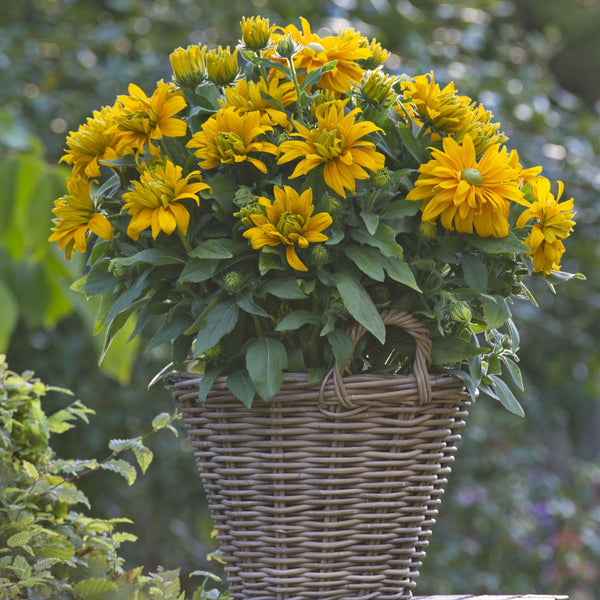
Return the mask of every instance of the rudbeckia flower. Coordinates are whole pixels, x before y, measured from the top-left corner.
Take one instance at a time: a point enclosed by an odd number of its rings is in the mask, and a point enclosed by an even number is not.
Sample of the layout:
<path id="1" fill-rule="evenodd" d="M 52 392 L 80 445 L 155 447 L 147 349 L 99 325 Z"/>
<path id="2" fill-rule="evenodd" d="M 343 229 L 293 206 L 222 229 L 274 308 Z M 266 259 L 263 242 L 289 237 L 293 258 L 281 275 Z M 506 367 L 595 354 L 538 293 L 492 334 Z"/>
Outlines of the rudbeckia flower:
<path id="1" fill-rule="evenodd" d="M 312 201 L 312 189 L 309 188 L 299 195 L 292 187 L 284 186 L 284 188 L 274 187 L 274 193 L 275 199 L 273 203 L 268 199 L 263 197 L 259 198 L 259 204 L 265 209 L 265 214 L 252 214 L 250 217 L 255 226 L 244 232 L 243 236 L 250 239 L 253 248 L 257 249 L 267 246 L 277 246 L 281 244 L 286 245 L 286 258 L 289 265 L 296 270 L 307 271 L 307 268 L 296 253 L 296 245 L 300 248 L 307 248 L 310 242 L 323 242 L 329 238 L 321 232 L 332 224 L 332 217 L 324 211 L 313 216 L 314 208 Z"/>
<path id="2" fill-rule="evenodd" d="M 556 199 L 550 191 L 551 186 L 549 180 L 544 177 L 539 177 L 536 185 L 537 197 L 519 217 L 516 223 L 517 228 L 523 228 L 530 219 L 535 220 L 525 244 L 532 250 L 527 255 L 532 257 L 534 265 L 534 272 L 543 272 L 545 276 L 550 274 L 553 269 L 560 270 L 559 262 L 565 250 L 562 240 L 569 236 L 575 224 L 574 219 L 575 213 L 573 209 L 574 203 L 573 198 L 559 203 L 564 187 L 562 182 L 558 181 L 558 191 Z"/>
<path id="3" fill-rule="evenodd" d="M 191 199 L 199 206 L 199 198 L 197 194 L 201 189 L 210 189 L 209 185 L 200 181 L 190 182 L 190 179 L 200 180 L 200 171 L 194 171 L 186 176 L 182 176 L 182 168 L 167 159 L 163 166 L 154 166 L 143 171 L 139 181 L 135 181 L 133 187 L 130 191 L 123 194 L 124 205 L 122 211 L 127 210 L 132 217 L 126 232 L 133 240 L 137 240 L 142 231 L 152 228 L 152 237 L 155 239 L 161 231 L 171 235 L 177 228 L 184 236 L 187 232 L 190 218 L 189 211 L 181 201 L 185 199 Z"/>
<path id="4" fill-rule="evenodd" d="M 91 183 L 81 178 L 68 178 L 67 183 L 68 194 L 56 200 L 54 209 L 52 211 L 56 217 L 53 221 L 55 225 L 52 229 L 52 234 L 48 241 L 56 241 L 60 250 L 64 248 L 66 257 L 70 261 L 73 249 L 83 253 L 86 249 L 86 240 L 88 232 L 92 232 L 104 239 L 113 240 L 113 229 L 108 219 L 97 211 L 90 194 Z"/>
<path id="5" fill-rule="evenodd" d="M 360 109 L 356 108 L 345 115 L 343 102 L 332 102 L 321 105 L 317 111 L 317 127 L 310 129 L 298 122 L 294 121 L 297 133 L 291 134 L 302 139 L 285 141 L 281 146 L 282 155 L 277 163 L 284 163 L 301 158 L 290 177 L 294 178 L 305 174 L 319 165 L 323 165 L 323 175 L 325 183 L 342 197 L 346 197 L 346 189 L 355 194 L 355 180 L 367 179 L 369 175 L 365 169 L 376 171 L 384 166 L 384 155 L 376 151 L 375 144 L 362 138 L 381 129 L 370 121 L 355 121 L 355 117 L 360 113 Z"/>
<path id="6" fill-rule="evenodd" d="M 222 163 L 227 164 L 233 164 L 248 161 L 263 173 L 267 173 L 267 167 L 262 161 L 252 156 L 252 153 L 264 152 L 277 155 L 279 150 L 274 144 L 256 139 L 266 133 L 273 131 L 273 127 L 261 123 L 261 116 L 259 111 L 253 111 L 242 115 L 231 106 L 220 110 L 204 123 L 201 130 L 193 135 L 187 146 L 191 148 L 198 148 L 194 155 L 200 159 L 199 166 L 204 169 L 212 169 Z"/>
<path id="7" fill-rule="evenodd" d="M 506 237 L 509 232 L 508 215 L 511 201 L 522 203 L 524 195 L 519 188 L 518 171 L 511 166 L 509 156 L 505 148 L 501 149 L 496 145 L 490 147 L 478 162 L 471 137 L 467 133 L 461 146 L 451 137 L 443 139 L 443 150 L 432 148 L 432 159 L 425 164 L 421 165 L 415 186 L 407 196 L 407 200 L 423 200 L 422 213 L 422 220 L 433 223 L 439 216 L 442 225 L 447 229 L 470 234 L 475 230 L 479 236 Z"/>

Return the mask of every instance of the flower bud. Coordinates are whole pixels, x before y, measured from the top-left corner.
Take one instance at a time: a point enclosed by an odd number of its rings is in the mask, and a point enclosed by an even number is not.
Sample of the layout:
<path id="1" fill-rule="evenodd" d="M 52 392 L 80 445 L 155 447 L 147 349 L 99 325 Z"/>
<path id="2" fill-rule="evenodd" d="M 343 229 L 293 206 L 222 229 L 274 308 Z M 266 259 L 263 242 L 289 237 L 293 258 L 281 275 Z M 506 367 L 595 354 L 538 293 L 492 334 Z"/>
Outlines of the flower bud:
<path id="1" fill-rule="evenodd" d="M 211 50 L 207 52 L 205 57 L 206 67 L 206 71 L 210 80 L 217 85 L 227 85 L 233 81 L 237 75 L 239 70 L 237 60 L 238 49 L 237 48 L 232 54 L 228 45 L 224 50 L 220 45 L 218 50 Z"/>
<path id="2" fill-rule="evenodd" d="M 182 87 L 195 87 L 205 78 L 206 72 L 204 55 L 205 57 L 206 47 L 201 45 L 189 46 L 185 49 L 180 47 L 173 51 L 170 56 L 170 61 L 175 81 Z"/>
<path id="3" fill-rule="evenodd" d="M 223 346 L 219 343 L 214 346 L 205 352 L 204 352 L 203 356 L 209 361 L 213 361 L 219 358 L 223 353 Z"/>
<path id="4" fill-rule="evenodd" d="M 372 176 L 373 182 L 376 188 L 381 189 L 386 187 L 390 184 L 392 180 L 390 172 L 386 166 L 382 168 L 377 170 Z"/>
<path id="5" fill-rule="evenodd" d="M 472 318 L 472 312 L 469 306 L 466 302 L 462 301 L 458 301 L 453 304 L 451 308 L 450 314 L 452 318 L 456 321 L 463 323 L 470 323 Z"/>
<path id="6" fill-rule="evenodd" d="M 367 47 L 365 39 L 365 43 L 361 44 L 361 47 L 366 47 L 370 50 L 371 54 L 368 58 L 362 59 L 359 63 L 361 67 L 367 70 L 375 69 L 384 63 L 390 55 L 390 52 L 382 48 L 381 44 L 374 39 L 373 39 Z"/>
<path id="7" fill-rule="evenodd" d="M 419 235 L 424 239 L 429 241 L 435 238 L 437 234 L 437 228 L 435 224 L 427 221 L 422 221 L 419 226 Z"/>
<path id="8" fill-rule="evenodd" d="M 327 248 L 322 244 L 317 244 L 312 247 L 311 254 L 311 262 L 317 267 L 322 267 L 326 263 L 329 258 L 329 252 Z"/>
<path id="9" fill-rule="evenodd" d="M 361 79 L 361 93 L 363 98 L 370 103 L 374 105 L 378 105 L 383 103 L 391 97 L 392 93 L 393 85 L 395 81 L 395 77 L 386 75 L 379 71 L 371 71 L 366 78 Z"/>
<path id="10" fill-rule="evenodd" d="M 248 18 L 243 17 L 241 24 L 242 36 L 242 40 L 246 48 L 257 52 L 264 49 L 268 46 L 273 27 L 269 27 L 269 19 L 265 19 L 259 16 Z"/>
<path id="11" fill-rule="evenodd" d="M 221 288 L 225 291 L 230 293 L 234 293 L 240 291 L 244 284 L 243 277 L 236 271 L 228 271 L 224 276 L 222 281 Z"/>
<path id="12" fill-rule="evenodd" d="M 276 45 L 276 51 L 279 56 L 283 58 L 291 58 L 298 50 L 298 48 L 292 37 L 288 34 L 280 38 Z"/>
<path id="13" fill-rule="evenodd" d="M 126 275 L 129 269 L 127 266 L 121 265 L 115 261 L 111 260 L 108 266 L 108 271 L 118 278 L 122 277 Z"/>

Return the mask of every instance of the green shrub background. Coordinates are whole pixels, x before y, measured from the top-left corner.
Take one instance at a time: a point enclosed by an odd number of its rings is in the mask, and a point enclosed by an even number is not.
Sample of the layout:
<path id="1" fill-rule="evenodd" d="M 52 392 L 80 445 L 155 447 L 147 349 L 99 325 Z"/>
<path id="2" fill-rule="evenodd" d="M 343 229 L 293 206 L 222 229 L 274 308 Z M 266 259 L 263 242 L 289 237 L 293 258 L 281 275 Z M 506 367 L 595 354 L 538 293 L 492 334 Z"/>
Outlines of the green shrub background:
<path id="1" fill-rule="evenodd" d="M 170 78 L 169 54 L 174 48 L 194 43 L 233 45 L 238 41 L 240 17 L 258 13 L 282 25 L 307 17 L 316 31 L 349 25 L 378 40 L 394 54 L 388 62 L 390 71 L 418 74 L 433 70 L 439 83 L 454 80 L 458 89 L 492 109 L 526 165 L 543 164 L 546 177 L 564 180 L 567 197 L 575 197 L 577 229 L 567 242 L 564 270 L 585 273 L 587 282 L 574 281 L 554 295 L 542 280 L 534 291 L 544 309 L 517 306 L 526 390 L 520 399 L 527 413 L 524 420 L 508 414 L 491 399 L 482 398 L 473 408 L 418 585 L 418 593 L 568 593 L 573 600 L 594 600 L 600 588 L 600 289 L 597 266 L 600 255 L 600 125 L 599 56 L 600 3 L 596 0 L 481 0 L 417 1 L 399 0 L 272 1 L 124 0 L 20 0 L 3 7 L 0 29 L 0 295 L 0 346 L 14 371 L 32 369 L 49 384 L 69 388 L 97 413 L 91 426 L 67 432 L 55 442 L 62 456 L 101 456 L 107 439 L 135 437 L 157 413 L 174 410 L 168 391 L 156 386 L 147 391 L 147 384 L 168 359 L 160 348 L 145 356 L 139 347 L 117 339 L 101 368 L 96 365 L 102 340 L 93 336 L 93 308 L 67 288 L 84 267 L 80 259 L 68 264 L 48 241 L 52 201 L 63 193 L 65 170 L 58 165 L 66 134 L 135 81 L 148 92 L 158 79 Z M 132 488 L 116 483 L 113 474 L 101 473 L 80 483 L 98 518 L 131 518 L 139 541 L 121 549 L 130 564 L 190 571 L 215 567 L 205 557 L 215 547 L 195 465 L 185 437 L 161 436 L 154 447 L 154 465 Z M 50 413 L 61 402 L 48 397 Z"/>

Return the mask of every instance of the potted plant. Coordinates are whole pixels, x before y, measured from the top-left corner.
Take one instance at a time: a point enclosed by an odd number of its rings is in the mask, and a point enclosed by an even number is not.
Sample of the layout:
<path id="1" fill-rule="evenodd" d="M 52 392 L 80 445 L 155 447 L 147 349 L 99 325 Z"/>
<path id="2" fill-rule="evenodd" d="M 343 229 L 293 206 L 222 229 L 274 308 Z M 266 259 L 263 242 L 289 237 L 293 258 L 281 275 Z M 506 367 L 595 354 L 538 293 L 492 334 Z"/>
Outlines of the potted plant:
<path id="1" fill-rule="evenodd" d="M 516 299 L 533 299 L 525 284 L 529 277 L 543 276 L 550 285 L 573 277 L 560 270 L 563 242 L 574 227 L 573 199 L 561 200 L 563 185 L 550 183 L 539 166 L 525 167 L 489 111 L 449 85 L 440 88 L 432 73 L 411 77 L 383 72 L 388 51 L 350 28 L 325 37 L 313 33 L 307 21 L 278 28 L 259 16 L 241 21 L 242 38 L 237 48 L 198 45 L 176 49 L 171 55 L 173 81 L 160 81 L 150 95 L 134 84 L 110 106 L 102 107 L 68 137 L 64 161 L 73 167 L 67 194 L 55 202 L 52 236 L 70 259 L 72 251 L 89 253 L 87 274 L 73 285 L 76 290 L 101 297 L 97 324 L 106 329 L 106 347 L 129 319 L 135 318 L 134 335 L 148 335 L 147 349 L 171 343 L 173 358 L 167 378 L 184 410 L 224 552 L 232 594 L 237 598 L 409 598 L 468 405 L 482 391 L 519 415 L 523 412 L 510 387 L 522 385 L 518 364 L 519 335 L 510 314 Z"/>

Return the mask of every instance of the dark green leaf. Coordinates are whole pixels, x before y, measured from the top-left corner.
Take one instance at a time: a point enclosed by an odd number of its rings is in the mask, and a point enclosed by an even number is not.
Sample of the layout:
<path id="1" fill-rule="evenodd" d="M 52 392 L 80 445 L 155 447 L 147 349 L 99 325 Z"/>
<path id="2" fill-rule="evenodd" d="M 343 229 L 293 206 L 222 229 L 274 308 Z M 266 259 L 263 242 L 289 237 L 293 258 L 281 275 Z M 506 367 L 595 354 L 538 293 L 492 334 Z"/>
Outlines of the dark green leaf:
<path id="1" fill-rule="evenodd" d="M 372 248 L 353 245 L 355 246 L 347 246 L 344 251 L 347 256 L 352 260 L 361 271 L 376 281 L 384 282 L 385 276 L 383 267 L 381 263 L 382 255 Z"/>
<path id="2" fill-rule="evenodd" d="M 180 314 L 175 317 L 163 325 L 152 338 L 146 348 L 146 352 L 154 348 L 171 341 L 188 330 L 193 323 L 191 317 L 184 314 Z"/>
<path id="3" fill-rule="evenodd" d="M 208 371 L 202 378 L 198 386 L 198 398 L 199 402 L 204 403 L 216 378 L 221 374 L 222 368 L 213 368 Z"/>
<path id="4" fill-rule="evenodd" d="M 188 255 L 193 258 L 200 259 L 223 259 L 232 258 L 233 255 L 227 247 L 220 241 L 216 239 L 210 239 L 203 242 L 198 246 L 189 251 Z"/>
<path id="5" fill-rule="evenodd" d="M 111 262 L 119 266 L 129 266 L 141 263 L 145 263 L 152 264 L 157 266 L 162 265 L 181 263 L 185 263 L 185 260 L 174 252 L 170 253 L 165 250 L 154 248 L 149 248 L 141 251 L 131 256 L 123 258 L 114 258 Z"/>
<path id="6" fill-rule="evenodd" d="M 269 282 L 263 287 L 263 291 L 271 294 L 281 299 L 298 300 L 306 298 L 306 294 L 301 290 L 297 279 L 292 277 L 288 277 L 286 278 L 273 280 Z"/>
<path id="7" fill-rule="evenodd" d="M 287 366 L 287 354 L 284 345 L 280 342 L 272 338 L 261 338 L 252 343 L 249 347 L 246 354 L 246 366 L 251 379 L 257 392 L 263 400 L 267 401 L 271 399 L 279 390 L 283 381 L 283 371 Z"/>
<path id="8" fill-rule="evenodd" d="M 400 258 L 388 257 L 382 257 L 381 262 L 383 267 L 390 278 L 411 288 L 418 292 L 421 291 L 417 283 L 414 275 L 409 265 Z"/>
<path id="9" fill-rule="evenodd" d="M 439 366 L 455 364 L 478 355 L 488 352 L 488 349 L 477 346 L 465 340 L 451 336 L 435 337 L 432 341 L 432 363 Z"/>
<path id="10" fill-rule="evenodd" d="M 239 399 L 246 407 L 251 408 L 255 394 L 255 390 L 247 370 L 242 371 L 238 371 L 232 374 L 227 377 L 227 386 L 231 393 Z"/>
<path id="11" fill-rule="evenodd" d="M 345 307 L 358 323 L 362 325 L 369 331 L 383 344 L 386 336 L 385 326 L 381 317 L 378 312 L 376 307 L 364 288 L 353 276 L 343 272 L 338 272 L 333 277 L 334 283 L 339 292 Z"/>
<path id="12" fill-rule="evenodd" d="M 524 417 L 524 412 L 522 407 L 506 383 L 496 375 L 490 375 L 489 377 L 492 382 L 493 387 L 498 399 L 505 408 L 511 412 L 519 416 Z"/>
<path id="13" fill-rule="evenodd" d="M 281 331 L 294 330 L 299 328 L 306 324 L 320 325 L 322 319 L 317 315 L 306 310 L 301 309 L 292 312 L 286 315 L 276 326 L 276 331 Z"/>
<path id="14" fill-rule="evenodd" d="M 193 259 L 187 263 L 179 277 L 180 282 L 199 283 L 207 280 L 213 277 L 216 272 L 220 262 L 216 260 L 205 260 Z"/>
<path id="15" fill-rule="evenodd" d="M 487 254 L 518 253 L 529 252 L 530 250 L 528 246 L 518 238 L 512 231 L 508 236 L 503 238 L 487 237 L 480 237 L 474 234 L 467 238 L 471 245 Z"/>
<path id="16" fill-rule="evenodd" d="M 379 223 L 379 215 L 375 213 L 370 213 L 365 211 L 361 211 L 360 215 L 367 228 L 367 230 L 372 236 L 376 233 Z"/>
<path id="17" fill-rule="evenodd" d="M 186 332 L 188 334 L 196 333 L 196 341 L 194 345 L 193 352 L 194 359 L 198 357 L 203 353 L 215 346 L 227 333 L 231 332 L 237 323 L 239 315 L 239 309 L 236 303 L 232 300 L 214 303 L 207 307 L 196 321 Z"/>
<path id="18" fill-rule="evenodd" d="M 485 321 L 487 329 L 496 329 L 502 326 L 511 316 L 510 310 L 504 298 L 485 296 L 482 300 Z"/>
<path id="19" fill-rule="evenodd" d="M 326 335 L 330 344 L 337 364 L 340 369 L 343 370 L 351 359 L 353 351 L 353 346 L 352 341 L 347 334 L 337 329 L 335 329 Z"/>
<path id="20" fill-rule="evenodd" d="M 482 293 L 486 293 L 487 287 L 488 273 L 487 268 L 483 260 L 478 256 L 471 254 L 463 254 L 461 261 L 464 275 L 467 286 L 476 290 Z"/>
<path id="21" fill-rule="evenodd" d="M 414 216 L 420 209 L 420 202 L 417 202 L 404 199 L 400 199 L 392 202 L 386 207 L 381 215 L 381 219 L 395 219 L 407 216 Z"/>

